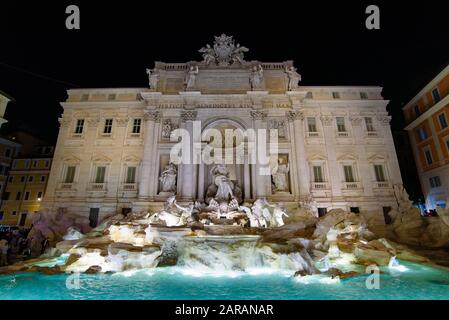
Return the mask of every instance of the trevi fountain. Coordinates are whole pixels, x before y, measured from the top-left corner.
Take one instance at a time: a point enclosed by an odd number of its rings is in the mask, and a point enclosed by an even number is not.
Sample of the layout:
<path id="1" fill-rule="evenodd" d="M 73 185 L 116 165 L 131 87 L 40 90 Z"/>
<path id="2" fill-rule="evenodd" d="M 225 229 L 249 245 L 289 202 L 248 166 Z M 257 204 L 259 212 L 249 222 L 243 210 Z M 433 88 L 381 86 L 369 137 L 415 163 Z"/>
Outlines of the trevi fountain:
<path id="1" fill-rule="evenodd" d="M 116 119 L 118 131 L 88 138 L 98 121 L 88 118 L 89 127 L 84 136 L 70 137 L 70 121 L 76 121 L 78 105 L 87 104 L 92 95 L 76 100 L 77 91 L 70 91 L 61 125 L 61 131 L 47 192 L 28 237 L 31 241 L 32 258 L 0 268 L 0 299 L 391 299 L 449 299 L 449 209 L 439 209 L 437 217 L 425 218 L 413 206 L 402 184 L 383 102 L 377 89 L 367 89 L 370 107 L 364 102 L 344 114 L 351 129 L 345 128 L 337 114 L 338 131 L 334 131 L 333 101 L 319 107 L 316 101 L 325 104 L 327 88 L 299 87 L 300 76 L 290 62 L 275 64 L 244 61 L 244 55 L 249 49 L 234 43 L 232 37 L 216 37 L 215 45 L 202 48 L 203 61 L 185 64 L 157 64 L 158 68 L 148 71 L 150 89 L 141 89 L 141 100 L 128 102 L 148 112 L 142 149 L 133 137 L 140 134 L 140 122 L 134 121 L 133 131 L 124 137 L 127 150 L 111 146 L 127 122 L 122 118 Z M 178 127 L 191 129 L 193 119 L 205 120 L 206 127 L 276 128 L 279 138 L 279 156 L 270 175 L 261 175 L 257 164 L 249 164 L 247 156 L 240 166 L 217 163 L 202 165 L 178 164 L 170 160 L 166 151 L 171 132 Z M 121 197 L 108 197 L 115 187 L 120 189 L 119 172 L 113 173 L 115 161 L 123 161 L 126 169 L 139 159 L 139 151 L 143 154 L 136 182 L 131 170 Z M 377 122 L 378 132 L 363 140 L 360 109 L 365 107 Z M 86 171 L 76 169 L 92 162 L 101 168 L 107 167 L 108 185 L 101 179 L 92 183 Z M 374 182 L 370 165 L 385 166 L 385 178 Z M 106 199 L 99 211 L 91 210 L 99 220 L 95 226 L 89 225 L 88 210 Z M 74 178 L 59 182 L 68 165 L 75 169 Z M 49 239 L 51 246 L 41 255 L 38 246 L 45 239 Z M 387 209 L 388 225 L 383 221 L 382 206 Z M 351 100 L 356 89 L 352 88 L 346 93 Z M 181 123 L 174 123 L 177 115 L 182 114 Z M 85 194 L 81 186 L 90 185 Z M 391 151 L 389 158 L 384 153 L 385 149 Z M 78 117 L 91 117 L 79 112 Z M 118 210 L 123 205 L 131 210 Z M 112 154 L 117 150 L 125 156 Z"/>

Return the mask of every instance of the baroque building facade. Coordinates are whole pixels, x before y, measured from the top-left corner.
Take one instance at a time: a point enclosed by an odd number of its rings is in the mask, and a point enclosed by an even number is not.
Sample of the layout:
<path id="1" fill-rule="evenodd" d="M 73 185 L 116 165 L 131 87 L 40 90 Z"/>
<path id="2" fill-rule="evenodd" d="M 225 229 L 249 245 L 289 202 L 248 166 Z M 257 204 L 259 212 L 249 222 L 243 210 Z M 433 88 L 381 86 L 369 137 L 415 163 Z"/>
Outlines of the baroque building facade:
<path id="1" fill-rule="evenodd" d="M 386 110 L 387 102 L 381 97 L 381 87 L 345 87 L 299 86 L 300 77 L 291 61 L 272 63 L 244 60 L 243 55 L 248 49 L 235 45 L 232 37 L 222 36 L 215 38 L 215 43 L 200 50 L 203 55 L 203 62 L 173 63 L 156 62 L 153 70 L 148 70 L 149 88 L 81 89 L 68 90 L 68 99 L 62 104 L 64 111 L 47 190 L 41 208 L 55 212 L 62 209 L 88 219 L 92 226 L 104 217 L 119 212 L 158 210 L 169 196 L 176 195 L 179 202 L 207 201 L 209 189 L 213 182 L 213 165 L 206 163 L 170 165 L 170 152 L 177 142 L 169 137 L 177 127 L 193 133 L 198 122 L 201 132 L 211 128 L 221 131 L 228 129 L 278 129 L 278 174 L 260 175 L 259 164 L 250 162 L 251 152 L 246 149 L 241 163 L 227 165 L 229 177 L 241 202 L 251 202 L 262 197 L 274 202 L 283 202 L 290 208 L 301 206 L 313 207 L 317 215 L 325 214 L 327 210 L 341 208 L 366 215 L 374 225 L 384 225 L 384 212 L 397 206 L 392 186 L 403 185 L 389 124 L 390 118 Z M 208 141 L 201 141 L 203 147 Z"/>

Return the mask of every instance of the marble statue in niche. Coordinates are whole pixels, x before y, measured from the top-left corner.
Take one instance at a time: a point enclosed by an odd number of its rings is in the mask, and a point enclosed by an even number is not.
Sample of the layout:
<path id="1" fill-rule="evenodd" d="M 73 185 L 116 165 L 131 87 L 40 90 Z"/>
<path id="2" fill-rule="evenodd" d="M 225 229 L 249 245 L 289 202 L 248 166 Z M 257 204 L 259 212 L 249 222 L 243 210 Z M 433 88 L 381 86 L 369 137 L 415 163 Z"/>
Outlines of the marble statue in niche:
<path id="1" fill-rule="evenodd" d="M 164 169 L 161 174 L 159 179 L 160 183 L 160 188 L 161 192 L 175 193 L 176 191 L 176 186 L 177 170 L 176 165 L 170 162 Z"/>
<path id="2" fill-rule="evenodd" d="M 289 170 L 289 166 L 287 161 L 288 160 L 283 157 L 279 157 L 278 159 L 278 163 L 276 164 L 272 170 L 272 188 L 273 192 L 288 192 L 289 190 L 288 176 Z"/>

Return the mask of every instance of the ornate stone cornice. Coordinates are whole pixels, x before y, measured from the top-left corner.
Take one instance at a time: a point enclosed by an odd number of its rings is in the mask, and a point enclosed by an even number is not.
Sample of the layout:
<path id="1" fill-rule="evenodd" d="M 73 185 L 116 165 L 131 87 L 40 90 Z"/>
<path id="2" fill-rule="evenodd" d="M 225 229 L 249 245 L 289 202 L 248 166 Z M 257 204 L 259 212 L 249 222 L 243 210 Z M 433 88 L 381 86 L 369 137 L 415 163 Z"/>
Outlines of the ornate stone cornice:
<path id="1" fill-rule="evenodd" d="M 127 126 L 128 122 L 129 122 L 129 118 L 127 117 L 118 117 L 120 118 L 116 118 L 116 122 L 119 127 L 123 127 Z"/>
<path id="2" fill-rule="evenodd" d="M 255 120 L 263 120 L 267 117 L 267 113 L 262 111 L 258 111 L 259 110 L 255 111 L 251 111 L 250 114 L 254 121 Z"/>
<path id="3" fill-rule="evenodd" d="M 181 118 L 182 122 L 191 121 L 192 121 L 196 120 L 197 115 L 197 111 L 190 110 L 186 110 L 181 112 Z"/>
<path id="4" fill-rule="evenodd" d="M 321 121 L 324 126 L 331 126 L 333 121 L 334 117 L 329 115 L 322 115 L 320 118 Z"/>
<path id="5" fill-rule="evenodd" d="M 87 121 L 88 125 L 91 126 L 97 126 L 99 124 L 100 120 L 100 119 L 96 117 L 94 118 L 88 118 Z"/>
<path id="6" fill-rule="evenodd" d="M 392 117 L 387 115 L 377 115 L 376 117 L 377 121 L 378 121 L 383 125 L 387 126 L 390 125 L 390 124 Z"/>
<path id="7" fill-rule="evenodd" d="M 144 114 L 144 119 L 147 121 L 153 121 L 157 122 L 160 121 L 161 117 L 161 113 L 158 111 L 146 111 Z"/>
<path id="8" fill-rule="evenodd" d="M 288 121 L 303 120 L 304 120 L 304 113 L 301 111 L 290 111 L 286 113 L 286 118 L 287 116 Z"/>

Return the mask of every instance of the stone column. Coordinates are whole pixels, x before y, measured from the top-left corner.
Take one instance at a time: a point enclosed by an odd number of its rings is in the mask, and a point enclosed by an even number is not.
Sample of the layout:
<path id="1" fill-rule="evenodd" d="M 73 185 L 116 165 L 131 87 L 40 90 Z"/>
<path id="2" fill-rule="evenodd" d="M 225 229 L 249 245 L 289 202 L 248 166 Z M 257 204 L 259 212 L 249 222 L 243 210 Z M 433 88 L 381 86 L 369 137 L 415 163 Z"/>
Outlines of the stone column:
<path id="1" fill-rule="evenodd" d="M 361 122 L 362 124 L 362 117 L 356 114 L 349 116 L 351 124 L 356 145 L 355 150 L 358 158 L 357 161 L 358 168 L 360 181 L 362 183 L 364 196 L 368 197 L 373 196 L 373 192 L 372 173 L 374 169 L 371 167 L 367 157 L 365 145 L 365 133 L 362 129 Z"/>
<path id="2" fill-rule="evenodd" d="M 197 179 L 196 178 L 195 171 L 196 173 L 195 166 L 193 163 L 193 122 L 196 118 L 197 114 L 197 111 L 187 110 L 181 113 L 182 126 L 189 134 L 190 159 L 190 163 L 187 164 L 183 163 L 180 165 L 183 167 L 182 172 L 182 181 L 181 194 L 182 200 L 189 201 L 194 200 L 195 196 L 196 186 Z"/>
<path id="3" fill-rule="evenodd" d="M 402 181 L 400 169 L 396 153 L 394 142 L 391 131 L 390 125 L 391 117 L 386 115 L 377 115 L 377 121 L 382 125 L 381 130 L 385 139 L 385 144 L 389 157 L 388 162 L 389 160 L 389 165 L 391 172 L 389 171 L 392 184 L 402 184 Z"/>
<path id="4" fill-rule="evenodd" d="M 340 175 L 340 170 L 341 170 L 337 161 L 336 154 L 335 144 L 336 144 L 334 128 L 332 127 L 334 117 L 330 115 L 321 115 L 320 119 L 322 123 L 326 148 L 328 163 L 329 177 L 329 181 L 332 193 L 333 200 L 338 200 L 338 198 L 342 199 L 342 183 Z"/>
<path id="5" fill-rule="evenodd" d="M 298 172 L 299 192 L 301 200 L 306 198 L 310 193 L 310 172 L 306 156 L 305 146 L 304 127 L 303 123 L 304 119 L 304 114 L 300 111 L 290 111 L 287 115 L 288 120 L 293 122 L 295 147 Z"/>
<path id="6" fill-rule="evenodd" d="M 266 188 L 271 187 L 271 179 L 270 175 L 262 175 L 261 172 L 262 166 L 260 163 L 260 159 L 258 159 L 258 150 L 259 146 L 258 135 L 258 129 L 267 129 L 266 119 L 267 113 L 262 111 L 251 111 L 251 115 L 253 119 L 254 123 L 256 145 L 253 151 L 257 155 L 253 158 L 256 159 L 256 163 L 254 164 L 255 172 L 255 180 L 253 180 L 253 187 L 255 191 L 255 198 L 262 198 L 267 197 L 268 193 Z M 269 152 L 268 143 L 267 144 L 266 152 Z"/>
<path id="7" fill-rule="evenodd" d="M 243 185 L 244 200 L 247 201 L 250 199 L 251 199 L 251 186 L 250 182 L 251 182 L 250 178 L 250 174 L 249 161 L 247 154 L 245 157 L 244 168 L 244 187 Z"/>
<path id="8" fill-rule="evenodd" d="M 141 169 L 141 176 L 139 186 L 139 198 L 145 199 L 150 197 L 150 182 L 151 184 L 150 176 L 153 169 L 154 163 L 152 158 L 155 148 L 153 138 L 155 134 L 155 122 L 160 119 L 160 112 L 156 111 L 146 111 L 144 115 L 145 125 L 144 150 Z"/>
<path id="9" fill-rule="evenodd" d="M 197 197 L 199 201 L 204 201 L 205 187 L 205 165 L 202 161 L 198 166 L 198 190 Z"/>

